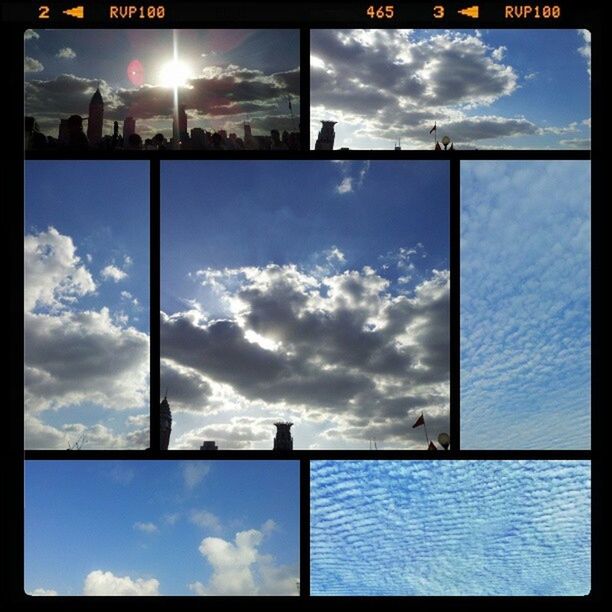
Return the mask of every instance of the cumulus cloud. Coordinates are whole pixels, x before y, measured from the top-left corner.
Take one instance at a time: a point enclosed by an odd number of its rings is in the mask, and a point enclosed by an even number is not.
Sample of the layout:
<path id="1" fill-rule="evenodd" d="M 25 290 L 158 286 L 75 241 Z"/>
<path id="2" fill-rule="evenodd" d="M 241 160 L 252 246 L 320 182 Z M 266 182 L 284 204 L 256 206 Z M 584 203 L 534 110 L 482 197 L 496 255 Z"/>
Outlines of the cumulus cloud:
<path id="1" fill-rule="evenodd" d="M 24 33 L 24 39 L 27 40 L 35 40 L 40 38 L 40 36 L 35 30 L 31 29 L 27 29 Z"/>
<path id="2" fill-rule="evenodd" d="M 24 72 L 28 73 L 33 72 L 40 72 L 44 70 L 44 67 L 42 63 L 36 59 L 28 56 L 24 57 Z"/>
<path id="3" fill-rule="evenodd" d="M 83 591 L 83 595 L 90 596 L 155 596 L 160 595 L 159 590 L 159 581 L 154 578 L 145 579 L 143 578 L 133 579 L 128 576 L 121 577 L 114 575 L 111 571 L 95 570 L 88 574 L 85 580 Z"/>
<path id="4" fill-rule="evenodd" d="M 149 339 L 145 333 L 114 323 L 107 308 L 103 308 L 99 311 L 67 312 L 56 315 L 25 313 L 25 409 L 37 411 L 90 402 L 118 410 L 140 408 L 148 399 Z"/>
<path id="5" fill-rule="evenodd" d="M 587 161 L 524 162 L 488 162 L 462 162 L 461 226 L 461 447 L 475 449 L 584 449 L 590 446 L 590 314 L 591 268 L 590 167 Z"/>
<path id="6" fill-rule="evenodd" d="M 270 441 L 274 427 L 273 422 L 277 419 L 271 418 L 260 418 L 244 416 L 232 416 L 227 423 L 216 423 L 192 429 L 181 435 L 173 442 L 173 449 L 180 450 L 199 450 L 203 440 L 214 440 L 220 448 L 227 450 L 237 450 L 252 449 L 257 442 Z"/>
<path id="7" fill-rule="evenodd" d="M 208 584 L 196 582 L 188 586 L 196 595 L 221 595 L 228 596 L 251 595 L 297 595 L 296 584 L 298 577 L 294 569 L 287 566 L 276 565 L 272 556 L 262 554 L 259 549 L 264 539 L 271 532 L 269 520 L 262 530 L 252 529 L 236 533 L 234 542 L 214 537 L 209 537 L 202 540 L 199 548 L 200 552 L 212 568 L 213 573 Z"/>
<path id="8" fill-rule="evenodd" d="M 587 595 L 591 587 L 590 532 L 590 465 L 587 461 L 317 461 L 311 462 L 311 491 L 310 506 L 311 528 L 311 591 L 313 595 L 444 596 L 518 596 Z"/>
<path id="9" fill-rule="evenodd" d="M 32 591 L 27 593 L 32 596 L 56 596 L 58 595 L 57 591 L 51 589 L 37 588 Z"/>
<path id="10" fill-rule="evenodd" d="M 136 522 L 133 527 L 135 530 L 140 531 L 147 534 L 153 534 L 159 531 L 157 527 L 154 523 L 150 522 Z"/>
<path id="11" fill-rule="evenodd" d="M 160 373 L 161 389 L 169 391 L 172 401 L 172 411 L 184 411 L 203 412 L 208 405 L 212 391 L 210 385 L 206 380 L 197 370 L 179 365 L 167 359 L 162 359 L 160 365 Z"/>
<path id="12" fill-rule="evenodd" d="M 59 309 L 66 303 L 71 303 L 74 299 L 95 291 L 96 287 L 93 278 L 76 254 L 76 246 L 70 236 L 63 235 L 52 226 L 45 231 L 28 235 L 24 239 L 24 270 L 25 279 L 24 306 L 27 311 L 31 311 L 36 307 Z"/>
<path id="13" fill-rule="evenodd" d="M 498 101 L 516 93 L 522 76 L 506 59 L 507 47 L 489 45 L 479 32 L 465 33 L 447 31 L 381 30 L 330 30 L 311 30 L 311 134 L 316 135 L 321 119 L 333 119 L 339 122 L 336 146 L 348 145 L 352 148 L 391 148 L 400 138 L 405 148 L 430 148 L 432 144 L 431 128 L 437 124 L 442 134 L 449 134 L 457 148 L 473 148 L 488 145 L 491 140 L 500 148 L 508 145 L 507 138 L 539 135 L 539 126 L 521 115 L 501 116 L 486 109 Z M 582 55 L 590 58 L 589 32 L 583 35 L 586 45 L 579 50 Z M 342 179 L 342 193 L 350 193 L 351 181 Z M 524 82 L 535 77 L 533 72 L 522 77 Z"/>
<path id="14" fill-rule="evenodd" d="M 407 422 L 423 407 L 440 426 L 448 419 L 449 322 L 449 271 L 434 270 L 409 293 L 390 289 L 391 282 L 372 268 L 339 271 L 302 269 L 292 264 L 270 266 L 201 271 L 200 278 L 208 285 L 212 280 L 230 309 L 224 318 L 206 318 L 201 309 L 161 315 L 161 347 L 165 373 L 183 370 L 189 394 L 195 394 L 203 412 L 214 412 L 220 405 L 260 402 L 267 406 L 267 417 L 248 421 L 241 417 L 223 425 L 213 423 L 180 439 L 182 447 L 192 447 L 198 440 L 234 437 L 232 448 L 247 444 L 243 436 L 270 437 L 270 420 L 287 411 L 313 421 L 329 418 L 335 425 L 324 435 L 331 438 L 349 431 L 362 441 L 372 437 L 385 438 L 392 447 L 423 444 Z M 208 383 L 204 393 L 197 393 L 204 378 Z"/>
<path id="15" fill-rule="evenodd" d="M 63 48 L 62 48 L 57 52 L 56 57 L 60 58 L 61 59 L 73 59 L 77 57 L 77 55 L 75 51 L 69 47 L 65 47 Z"/>
<path id="16" fill-rule="evenodd" d="M 128 273 L 113 264 L 109 264 L 101 270 L 101 275 L 104 280 L 111 280 L 116 283 L 120 281 L 124 280 L 128 277 Z"/>
<path id="17" fill-rule="evenodd" d="M 581 29 L 577 31 L 583 40 L 583 46 L 579 47 L 578 51 L 582 57 L 584 57 L 587 63 L 587 70 L 590 78 L 591 76 L 591 32 L 586 29 Z"/>
<path id="18" fill-rule="evenodd" d="M 96 292 L 97 287 L 90 272 L 77 254 L 77 249 L 71 237 L 62 234 L 51 226 L 46 231 L 26 235 L 24 241 L 24 264 L 25 270 L 24 315 L 26 443 L 27 448 L 67 448 L 86 432 L 88 448 L 126 448 L 133 443 L 137 449 L 148 446 L 148 423 L 141 423 L 122 434 L 117 434 L 101 422 L 88 428 L 79 423 L 67 423 L 60 428 L 43 423 L 39 413 L 45 410 L 54 410 L 91 403 L 117 410 L 140 409 L 148 400 L 149 336 L 132 327 L 106 307 L 95 310 L 80 310 L 79 300 Z"/>
<path id="19" fill-rule="evenodd" d="M 124 432 L 118 433 L 111 428 L 103 424 L 86 425 L 82 423 L 67 423 L 59 427 L 52 426 L 45 423 L 38 417 L 26 412 L 24 419 L 25 435 L 25 447 L 30 450 L 65 450 L 79 441 L 83 449 L 106 449 L 110 450 L 127 449 L 143 449 L 149 447 L 149 434 L 148 419 L 145 427 L 137 428 L 130 428 Z"/>
<path id="20" fill-rule="evenodd" d="M 201 461 L 193 461 L 191 462 L 186 462 L 182 464 L 182 471 L 183 481 L 186 488 L 191 490 L 201 483 L 204 478 L 210 471 L 210 466 L 208 463 Z"/>
<path id="21" fill-rule="evenodd" d="M 503 63 L 505 47 L 491 48 L 477 35 L 442 32 L 418 38 L 409 30 L 311 30 L 311 95 L 313 110 L 311 114 L 315 120 L 322 116 L 338 117 L 344 122 L 362 126 L 360 131 L 395 140 L 399 136 L 408 136 L 423 143 L 429 143 L 428 133 L 435 120 L 446 127 L 452 119 L 457 123 L 468 119 L 459 109 L 478 105 L 486 106 L 500 98 L 511 94 L 517 89 L 518 75 L 511 66 Z M 483 125 L 480 132 L 489 138 L 497 137 Z M 454 140 L 463 140 L 465 135 L 453 132 Z M 495 117 L 495 124 L 504 123 L 504 118 Z"/>

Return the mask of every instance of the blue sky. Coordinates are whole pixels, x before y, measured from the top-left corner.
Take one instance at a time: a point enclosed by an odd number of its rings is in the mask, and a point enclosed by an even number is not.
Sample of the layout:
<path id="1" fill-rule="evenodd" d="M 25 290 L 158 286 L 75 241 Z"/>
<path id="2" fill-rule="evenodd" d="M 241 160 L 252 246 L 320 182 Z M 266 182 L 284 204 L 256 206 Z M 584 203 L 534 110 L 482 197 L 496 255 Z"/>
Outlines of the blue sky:
<path id="1" fill-rule="evenodd" d="M 299 114 L 299 30 L 102 30 L 28 30 L 25 35 L 26 113 L 36 117 L 43 132 L 56 137 L 60 117 L 78 114 L 85 116 L 91 96 L 99 84 L 105 103 L 106 133 L 112 131 L 112 119 L 121 122 L 126 115 L 135 116 L 137 131 L 144 138 L 159 132 L 171 137 L 172 124 L 169 104 L 172 100 L 172 89 L 168 81 L 168 64 L 174 62 L 172 38 L 176 38 L 178 70 L 174 72 L 183 76 L 178 84 L 182 102 L 186 104 L 191 127 L 195 126 L 233 131 L 247 118 L 251 119 L 254 133 L 268 132 L 274 126 L 281 130 L 291 128 L 286 95 L 292 95 L 293 111 Z"/>
<path id="2" fill-rule="evenodd" d="M 139 448 L 148 447 L 149 248 L 149 187 L 148 164 L 143 162 L 28 161 L 26 165 L 25 188 L 25 284 L 26 448 L 64 448 L 76 442 L 87 428 L 88 448 L 129 446 Z"/>
<path id="3" fill-rule="evenodd" d="M 270 448 L 274 420 L 281 417 L 294 420 L 295 446 L 301 448 L 366 448 L 374 437 L 381 445 L 419 447 L 412 430 L 392 427 L 393 417 L 417 418 L 422 406 L 431 416 L 433 428 L 448 428 L 448 316 L 449 222 L 448 165 L 442 162 L 247 162 L 163 162 L 161 226 L 162 388 L 168 387 L 171 408 L 179 411 L 171 444 L 176 448 L 199 448 L 202 439 L 220 439 L 227 448 Z"/>
<path id="4" fill-rule="evenodd" d="M 39 589 L 60 595 L 105 595 L 297 594 L 296 582 L 299 575 L 299 462 L 231 461 L 30 461 L 25 464 L 25 591 L 35 595 Z"/>
<path id="5" fill-rule="evenodd" d="M 446 134 L 454 140 L 456 148 L 569 148 L 590 149 L 590 33 L 585 30 L 499 30 L 315 30 L 311 34 L 311 145 L 315 142 L 321 119 L 336 120 L 336 148 L 390 149 L 399 137 L 404 148 L 431 148 L 434 142 L 429 130 L 437 123 L 439 139 Z"/>
<path id="6" fill-rule="evenodd" d="M 311 594 L 318 595 L 585 595 L 590 592 L 590 464 L 586 461 L 316 461 L 311 463 Z"/>
<path id="7" fill-rule="evenodd" d="M 461 444 L 464 449 L 590 449 L 590 165 L 588 161 L 514 162 L 461 162 Z"/>

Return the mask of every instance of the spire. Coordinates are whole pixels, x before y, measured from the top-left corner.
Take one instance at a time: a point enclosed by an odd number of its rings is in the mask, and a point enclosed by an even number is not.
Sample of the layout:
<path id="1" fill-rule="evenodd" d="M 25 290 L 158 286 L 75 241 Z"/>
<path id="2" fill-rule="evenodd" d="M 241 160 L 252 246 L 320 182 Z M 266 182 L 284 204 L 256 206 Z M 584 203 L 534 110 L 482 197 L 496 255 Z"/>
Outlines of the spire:
<path id="1" fill-rule="evenodd" d="M 99 87 L 99 82 L 95 92 L 92 97 L 90 104 L 98 104 L 103 105 L 103 99 L 101 95 Z"/>

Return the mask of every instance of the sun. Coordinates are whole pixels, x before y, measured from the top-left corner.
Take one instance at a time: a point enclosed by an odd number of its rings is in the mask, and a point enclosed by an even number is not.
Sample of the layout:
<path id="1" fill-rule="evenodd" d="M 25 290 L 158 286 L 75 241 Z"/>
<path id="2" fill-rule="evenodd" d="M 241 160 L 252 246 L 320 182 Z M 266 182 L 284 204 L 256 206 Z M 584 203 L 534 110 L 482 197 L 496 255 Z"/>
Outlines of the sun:
<path id="1" fill-rule="evenodd" d="M 159 78 L 161 86 L 176 88 L 185 86 L 192 75 L 191 69 L 188 64 L 182 61 L 173 59 L 162 65 L 160 72 Z"/>

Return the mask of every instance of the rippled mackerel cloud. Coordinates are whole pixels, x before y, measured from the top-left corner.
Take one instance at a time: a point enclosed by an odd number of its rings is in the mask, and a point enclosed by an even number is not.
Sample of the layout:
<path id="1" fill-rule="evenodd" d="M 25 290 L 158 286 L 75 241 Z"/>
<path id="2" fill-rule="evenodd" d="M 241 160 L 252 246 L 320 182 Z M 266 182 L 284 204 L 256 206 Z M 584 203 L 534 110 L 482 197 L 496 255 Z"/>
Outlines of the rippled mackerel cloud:
<path id="1" fill-rule="evenodd" d="M 311 594 L 316 595 L 586 595 L 590 590 L 590 467 L 588 461 L 317 461 L 311 463 Z"/>

